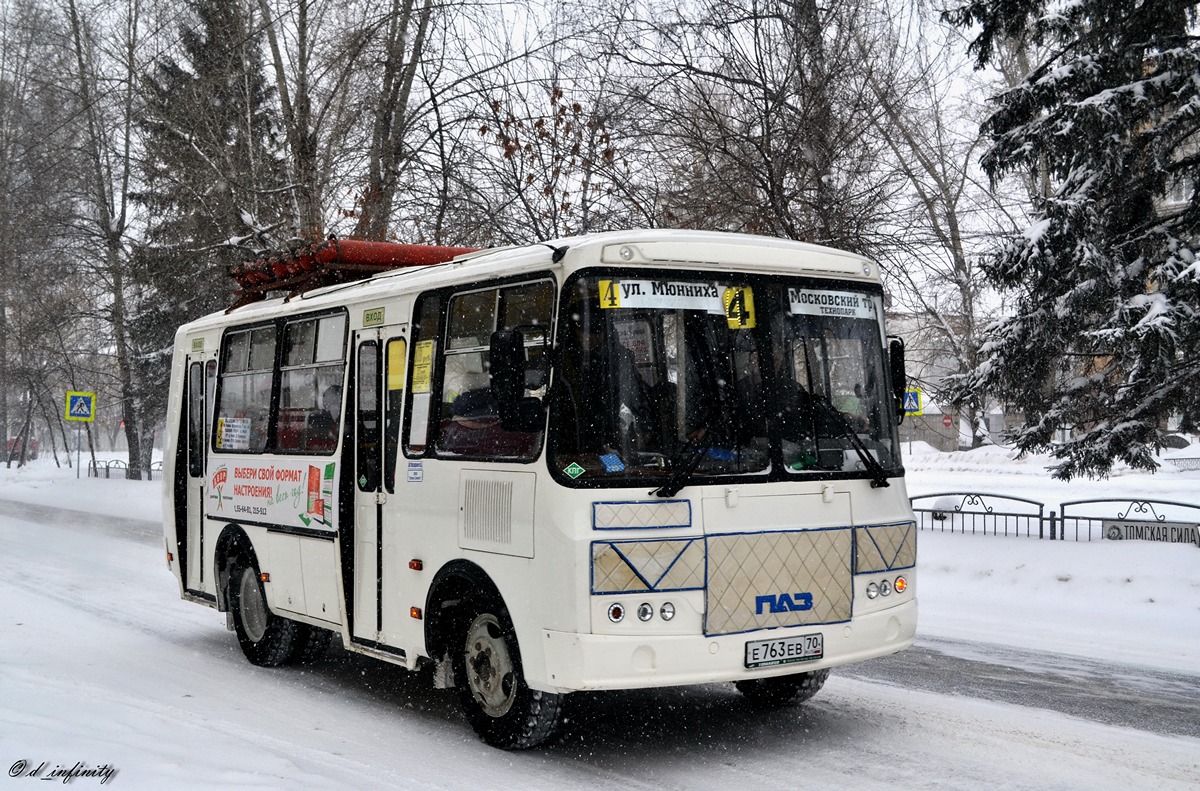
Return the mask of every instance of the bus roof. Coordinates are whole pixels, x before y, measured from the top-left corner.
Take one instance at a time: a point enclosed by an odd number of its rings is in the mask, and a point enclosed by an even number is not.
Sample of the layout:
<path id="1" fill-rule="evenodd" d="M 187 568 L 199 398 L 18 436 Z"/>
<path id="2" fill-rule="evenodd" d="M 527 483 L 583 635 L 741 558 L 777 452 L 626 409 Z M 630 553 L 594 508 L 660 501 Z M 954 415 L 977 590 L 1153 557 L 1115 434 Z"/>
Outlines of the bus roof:
<path id="1" fill-rule="evenodd" d="M 254 299 L 242 299 L 228 310 L 192 322 L 191 329 L 223 325 L 235 320 L 240 323 L 335 304 L 371 292 L 433 288 L 444 282 L 463 280 L 476 270 L 480 279 L 559 267 L 570 269 L 599 265 L 660 267 L 686 264 L 701 269 L 730 272 L 745 271 L 797 274 L 872 282 L 880 281 L 877 266 L 861 255 L 832 248 L 780 238 L 723 232 L 668 229 L 644 229 L 595 233 L 518 246 L 481 249 L 381 243 L 339 242 L 344 250 L 354 245 L 370 246 L 372 256 L 379 261 L 391 250 L 396 260 L 391 266 L 354 266 L 353 270 L 342 268 L 332 283 L 315 277 L 285 296 L 263 298 L 270 287 L 259 288 Z M 274 256 L 260 260 L 277 264 L 288 259 Z"/>

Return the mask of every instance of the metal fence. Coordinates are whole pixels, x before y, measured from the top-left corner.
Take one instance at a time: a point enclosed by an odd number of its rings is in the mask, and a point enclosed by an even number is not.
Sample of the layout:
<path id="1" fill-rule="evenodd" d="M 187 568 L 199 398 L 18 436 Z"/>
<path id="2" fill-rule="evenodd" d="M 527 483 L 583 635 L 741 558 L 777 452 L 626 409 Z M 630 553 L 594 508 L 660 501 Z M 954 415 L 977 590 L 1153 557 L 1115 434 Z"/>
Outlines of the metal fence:
<path id="1" fill-rule="evenodd" d="M 126 461 L 119 459 L 103 460 L 102 458 L 88 461 L 88 477 L 121 478 L 125 478 L 128 467 Z M 151 464 L 146 476 L 146 480 L 153 480 L 157 472 L 161 478 L 162 461 L 156 461 Z"/>
<path id="2" fill-rule="evenodd" d="M 1057 509 L 1048 509 L 1047 505 L 1034 500 L 990 493 L 968 492 L 949 492 L 910 497 L 919 530 L 1059 540 L 1089 541 L 1110 538 L 1152 538 L 1180 543 L 1200 543 L 1200 505 L 1169 501 L 1122 498 L 1063 501 Z"/>

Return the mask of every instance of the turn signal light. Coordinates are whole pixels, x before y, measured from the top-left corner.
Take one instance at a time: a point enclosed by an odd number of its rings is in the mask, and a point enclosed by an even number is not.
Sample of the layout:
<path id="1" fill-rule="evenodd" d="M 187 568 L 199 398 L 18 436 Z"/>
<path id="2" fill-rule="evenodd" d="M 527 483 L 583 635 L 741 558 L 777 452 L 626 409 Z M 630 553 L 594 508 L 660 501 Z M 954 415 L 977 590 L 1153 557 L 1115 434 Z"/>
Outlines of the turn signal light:
<path id="1" fill-rule="evenodd" d="M 422 612 L 421 608 L 413 606 L 415 607 L 410 607 L 410 617 L 417 620 L 422 620 Z"/>
<path id="2" fill-rule="evenodd" d="M 894 585 L 895 591 L 898 593 L 902 593 L 906 590 L 907 586 L 907 582 L 905 577 L 901 576 L 896 578 Z"/>
<path id="3" fill-rule="evenodd" d="M 270 575 L 266 572 L 261 572 L 260 575 L 260 580 L 264 583 L 270 583 Z"/>

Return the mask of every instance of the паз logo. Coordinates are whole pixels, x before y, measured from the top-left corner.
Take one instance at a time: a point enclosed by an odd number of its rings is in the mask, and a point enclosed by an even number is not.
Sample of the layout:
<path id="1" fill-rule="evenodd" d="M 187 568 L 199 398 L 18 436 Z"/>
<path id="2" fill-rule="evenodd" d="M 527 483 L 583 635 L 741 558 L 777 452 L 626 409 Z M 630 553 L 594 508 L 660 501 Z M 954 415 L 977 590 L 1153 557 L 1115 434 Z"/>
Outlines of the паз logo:
<path id="1" fill-rule="evenodd" d="M 777 595 L 771 594 L 756 596 L 756 615 L 763 615 L 765 606 L 771 614 L 775 614 L 793 611 L 804 611 L 811 610 L 813 606 L 813 595 L 807 592 L 793 594 L 783 593 Z"/>

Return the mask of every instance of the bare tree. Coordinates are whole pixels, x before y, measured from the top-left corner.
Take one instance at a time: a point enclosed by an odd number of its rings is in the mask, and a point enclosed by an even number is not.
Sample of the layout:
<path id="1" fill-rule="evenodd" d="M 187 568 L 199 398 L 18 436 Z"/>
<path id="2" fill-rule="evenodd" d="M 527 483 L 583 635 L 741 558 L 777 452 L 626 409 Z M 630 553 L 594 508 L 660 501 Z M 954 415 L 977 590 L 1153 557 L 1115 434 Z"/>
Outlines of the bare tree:
<path id="1" fill-rule="evenodd" d="M 29 348 L 29 324 L 38 319 L 34 306 L 40 296 L 72 278 L 71 256 L 63 255 L 61 235 L 72 214 L 76 173 L 70 153 L 76 142 L 75 129 L 70 120 L 77 106 L 55 76 L 71 67 L 61 34 L 61 19 L 36 0 L 20 0 L 0 7 L 0 248 L 6 252 L 0 259 L 0 442 L 11 437 L 9 403 L 20 398 L 14 415 L 23 418 L 29 403 L 27 382 L 49 363 L 40 347 Z M 58 321 L 66 318 L 61 312 L 51 316 Z M 52 268 L 46 266 L 48 258 L 56 265 Z"/>
<path id="2" fill-rule="evenodd" d="M 661 211 L 672 224 L 758 232 L 868 252 L 897 186 L 883 143 L 875 134 L 881 109 L 864 77 L 867 67 L 853 45 L 855 32 L 872 10 L 862 1 L 824 5 L 813 0 L 739 0 L 733 3 L 702 4 L 695 13 L 679 11 L 677 18 L 645 20 L 643 28 L 619 45 L 642 70 L 645 101 L 656 117 L 661 162 L 675 164 L 674 193 L 665 197 Z"/>
<path id="3" fill-rule="evenodd" d="M 132 226 L 131 183 L 136 165 L 134 146 L 135 124 L 134 103 L 139 72 L 140 0 L 129 0 L 114 9 L 82 8 L 76 0 L 66 0 L 68 38 L 74 62 L 69 84 L 80 108 L 80 143 L 78 164 L 83 181 L 80 196 L 81 213 L 76 219 L 81 263 L 104 288 L 103 313 L 108 325 L 119 384 L 120 412 L 129 454 L 128 477 L 140 478 L 142 469 L 149 469 L 151 433 L 143 432 L 144 415 L 138 405 L 134 358 L 134 341 L 130 334 L 127 308 Z"/>
<path id="4" fill-rule="evenodd" d="M 978 366 L 984 326 L 995 316 L 999 298 L 987 287 L 979 262 L 992 251 L 994 237 L 1016 225 L 1002 191 L 991 189 L 977 164 L 982 144 L 978 126 L 985 110 L 979 100 L 988 86 L 969 79 L 965 62 L 965 42 L 947 28 L 922 17 L 923 8 L 916 3 L 900 12 L 880 13 L 878 34 L 868 37 L 862 29 L 855 32 L 856 47 L 864 61 L 873 60 L 875 68 L 868 70 L 865 77 L 883 113 L 878 125 L 907 188 L 896 200 L 905 221 L 897 224 L 887 243 L 879 244 L 876 253 L 883 261 L 891 285 L 895 312 L 902 313 L 915 337 L 909 338 L 919 382 L 940 403 L 962 412 L 971 428 L 970 446 L 977 447 L 989 439 L 986 417 L 988 394 L 978 389 L 957 387 L 962 377 Z"/>

